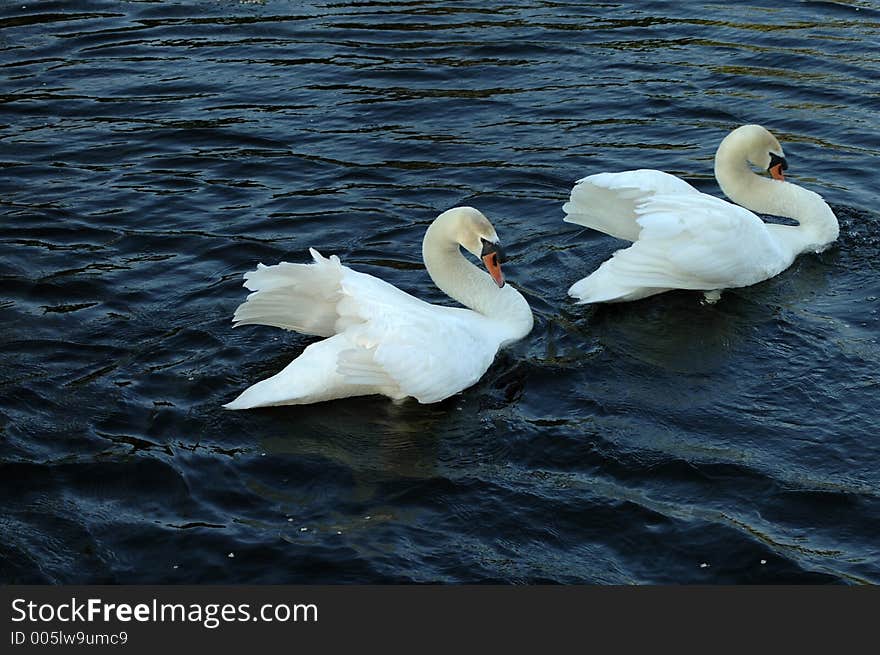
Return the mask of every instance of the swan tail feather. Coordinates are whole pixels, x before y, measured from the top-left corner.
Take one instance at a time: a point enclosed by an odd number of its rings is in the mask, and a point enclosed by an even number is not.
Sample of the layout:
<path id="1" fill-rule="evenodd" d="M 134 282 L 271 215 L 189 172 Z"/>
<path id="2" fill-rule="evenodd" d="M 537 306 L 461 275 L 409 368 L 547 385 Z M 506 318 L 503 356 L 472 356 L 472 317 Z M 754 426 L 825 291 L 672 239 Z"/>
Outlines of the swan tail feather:
<path id="1" fill-rule="evenodd" d="M 577 304 L 585 304 L 621 302 L 652 294 L 643 294 L 644 289 L 636 289 L 623 286 L 611 280 L 605 279 L 605 276 L 598 276 L 594 273 L 573 284 L 568 291 L 569 296 L 575 299 Z"/>
<path id="2" fill-rule="evenodd" d="M 344 334 L 335 336 L 312 344 L 280 372 L 245 389 L 239 396 L 223 407 L 233 410 L 282 405 L 306 404 L 353 396 L 383 393 L 393 382 L 382 370 L 370 366 L 370 352 L 360 348 L 352 347 Z"/>
<path id="3" fill-rule="evenodd" d="M 674 287 L 662 274 L 664 263 L 659 257 L 655 257 L 650 253 L 641 253 L 643 257 L 634 256 L 636 251 L 641 251 L 637 244 L 626 249 L 616 252 L 613 257 L 602 264 L 596 271 L 572 285 L 567 293 L 581 304 L 622 302 L 640 299 L 666 291 Z"/>

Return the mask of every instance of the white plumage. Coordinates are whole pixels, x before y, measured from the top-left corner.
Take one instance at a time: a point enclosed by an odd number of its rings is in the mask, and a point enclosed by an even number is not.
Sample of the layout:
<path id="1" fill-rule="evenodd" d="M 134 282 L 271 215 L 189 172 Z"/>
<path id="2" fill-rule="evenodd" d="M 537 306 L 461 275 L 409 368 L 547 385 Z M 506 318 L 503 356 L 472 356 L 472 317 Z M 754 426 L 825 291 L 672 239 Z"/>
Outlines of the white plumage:
<path id="1" fill-rule="evenodd" d="M 635 300 L 673 289 L 701 290 L 714 300 L 723 289 L 749 286 L 784 271 L 801 252 L 822 250 L 838 236 L 838 222 L 832 211 L 819 195 L 783 180 L 782 170 L 786 165 L 782 150 L 774 136 L 760 126 L 748 125 L 733 131 L 722 142 L 715 157 L 715 173 L 722 188 L 731 199 L 754 210 L 795 219 L 800 226 L 768 225 L 748 209 L 700 192 L 682 180 L 661 171 L 647 170 L 595 174 L 579 181 L 572 191 L 570 201 L 564 205 L 565 220 L 634 242 L 630 247 L 617 251 L 593 273 L 572 285 L 568 293 L 582 303 L 614 302 Z M 772 171 L 774 179 L 761 178 L 750 170 L 749 163 Z"/>
<path id="2" fill-rule="evenodd" d="M 532 314 L 525 299 L 510 286 L 498 287 L 491 277 L 467 261 L 459 252 L 459 244 L 480 256 L 488 244 L 497 245 L 497 235 L 488 220 L 473 208 L 455 208 L 440 215 L 428 230 L 423 245 L 425 261 L 432 278 L 439 287 L 471 309 L 438 306 L 424 302 L 375 277 L 343 266 L 335 255 L 327 258 L 310 249 L 314 263 L 261 266 L 245 276 L 245 286 L 253 292 L 234 314 L 235 325 L 262 324 L 328 337 L 311 345 L 279 373 L 248 388 L 225 407 L 233 409 L 290 404 L 304 404 L 352 396 L 380 394 L 396 399 L 412 396 L 422 403 L 438 402 L 474 384 L 490 366 L 499 348 L 526 335 L 532 327 Z"/>

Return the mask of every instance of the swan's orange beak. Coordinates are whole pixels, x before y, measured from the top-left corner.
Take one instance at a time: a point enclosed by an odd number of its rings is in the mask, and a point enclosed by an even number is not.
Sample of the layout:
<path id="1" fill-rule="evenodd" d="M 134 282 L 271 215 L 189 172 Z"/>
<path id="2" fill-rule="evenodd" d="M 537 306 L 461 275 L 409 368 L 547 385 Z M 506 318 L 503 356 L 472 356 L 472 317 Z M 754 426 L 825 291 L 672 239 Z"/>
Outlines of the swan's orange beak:
<path id="1" fill-rule="evenodd" d="M 501 264 L 505 259 L 504 253 L 500 245 L 496 243 L 492 243 L 484 239 L 483 246 L 481 254 L 481 258 L 489 273 L 499 288 L 503 287 L 505 283 L 504 276 L 501 269 Z"/>
<path id="2" fill-rule="evenodd" d="M 500 264 L 497 253 L 492 253 L 484 256 L 482 259 L 488 271 L 499 288 L 502 288 L 505 284 L 504 276 Z"/>
<path id="3" fill-rule="evenodd" d="M 784 181 L 783 167 L 782 163 L 778 163 L 768 169 L 771 176 L 774 180 Z"/>

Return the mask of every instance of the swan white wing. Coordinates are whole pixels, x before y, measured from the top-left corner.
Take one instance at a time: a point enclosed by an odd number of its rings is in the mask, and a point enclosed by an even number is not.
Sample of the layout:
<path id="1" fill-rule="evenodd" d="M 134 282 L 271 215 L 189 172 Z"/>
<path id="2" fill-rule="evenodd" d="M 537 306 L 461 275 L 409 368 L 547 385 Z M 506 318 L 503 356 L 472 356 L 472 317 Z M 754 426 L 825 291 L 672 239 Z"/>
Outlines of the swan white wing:
<path id="1" fill-rule="evenodd" d="M 308 334 L 327 337 L 339 333 L 348 327 L 349 321 L 339 313 L 338 307 L 343 298 L 342 282 L 345 275 L 350 274 L 362 275 L 376 287 L 371 294 L 379 303 L 398 305 L 409 302 L 420 303 L 418 299 L 375 277 L 357 273 L 342 265 L 336 254 L 326 258 L 313 249 L 309 249 L 314 261 L 309 264 L 297 264 L 285 262 L 270 266 L 259 264 L 256 270 L 246 273 L 244 286 L 252 291 L 244 302 L 236 309 L 233 320 L 235 326 L 251 324 L 267 325 Z"/>
<path id="2" fill-rule="evenodd" d="M 637 205 L 638 222 L 642 228 L 638 241 L 628 248 L 619 251 L 599 268 L 607 279 L 613 279 L 618 287 L 641 288 L 711 290 L 746 286 L 775 275 L 787 266 L 786 258 L 760 218 L 748 210 L 715 197 L 700 193 L 692 195 L 656 195 Z"/>
<path id="3" fill-rule="evenodd" d="M 415 397 L 421 403 L 438 402 L 474 384 L 490 366 L 500 344 L 500 339 L 491 335 L 491 321 L 469 310 L 436 306 L 408 296 L 414 302 L 400 303 L 373 284 L 371 277 L 350 270 L 343 279 L 343 298 L 339 305 L 339 315 L 353 326 L 348 333 L 354 347 L 340 354 L 337 370 L 350 384 L 364 380 L 391 379 L 402 395 Z"/>
<path id="4" fill-rule="evenodd" d="M 630 241 L 636 241 L 642 228 L 638 221 L 637 206 L 656 195 L 671 195 L 680 194 L 688 196 L 701 194 L 693 186 L 673 175 L 653 169 L 640 169 L 626 172 L 596 174 L 580 179 L 571 191 L 570 200 L 562 206 L 565 213 L 564 221 L 592 228 L 615 237 Z"/>

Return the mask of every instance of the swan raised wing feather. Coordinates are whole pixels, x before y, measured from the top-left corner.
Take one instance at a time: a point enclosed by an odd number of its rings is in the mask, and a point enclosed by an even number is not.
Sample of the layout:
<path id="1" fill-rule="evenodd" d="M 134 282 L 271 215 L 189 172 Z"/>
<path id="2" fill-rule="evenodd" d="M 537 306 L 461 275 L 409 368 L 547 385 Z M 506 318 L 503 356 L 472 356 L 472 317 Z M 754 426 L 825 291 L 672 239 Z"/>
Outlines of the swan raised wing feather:
<path id="1" fill-rule="evenodd" d="M 570 199 L 563 207 L 565 214 L 564 221 L 588 227 L 624 240 L 636 241 L 641 230 L 636 209 L 639 204 L 658 194 L 700 194 L 697 190 L 685 181 L 661 171 L 648 169 L 640 169 L 615 173 L 600 173 L 584 177 L 576 183 L 571 192 Z"/>

